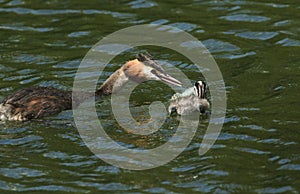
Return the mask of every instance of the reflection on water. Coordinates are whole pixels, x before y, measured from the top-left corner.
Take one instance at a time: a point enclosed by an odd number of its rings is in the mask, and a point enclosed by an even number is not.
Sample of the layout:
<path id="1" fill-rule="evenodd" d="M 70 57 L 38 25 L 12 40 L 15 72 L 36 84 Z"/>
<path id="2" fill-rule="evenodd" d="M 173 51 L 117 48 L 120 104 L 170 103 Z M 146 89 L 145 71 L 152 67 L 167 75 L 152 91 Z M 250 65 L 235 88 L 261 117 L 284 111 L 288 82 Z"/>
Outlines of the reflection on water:
<path id="1" fill-rule="evenodd" d="M 299 193 L 300 148 L 299 123 L 299 48 L 300 44 L 299 29 L 299 5 L 294 1 L 290 0 L 278 3 L 268 3 L 260 1 L 201 1 L 197 0 L 183 3 L 179 1 L 135 0 L 122 2 L 108 1 L 71 2 L 65 1 L 48 2 L 41 4 L 20 0 L 0 0 L 0 51 L 0 99 L 19 89 L 33 85 L 50 86 L 67 90 L 71 90 L 77 68 L 88 49 L 106 35 L 120 29 L 136 24 L 167 24 L 184 30 L 201 40 L 214 56 L 223 74 L 225 80 L 228 97 L 228 107 L 224 127 L 217 141 L 210 151 L 202 156 L 198 156 L 198 150 L 208 123 L 208 118 L 203 117 L 194 138 L 185 151 L 171 162 L 159 168 L 143 171 L 133 171 L 121 169 L 105 163 L 92 154 L 85 145 L 78 133 L 72 118 L 72 111 L 66 111 L 56 116 L 35 121 L 22 123 L 10 122 L 0 122 L 0 191 L 27 191 L 31 192 L 64 191 L 79 193 L 106 191 L 136 193 L 189 193 L 193 192 L 214 193 L 252 192 L 257 193 Z M 167 141 L 176 131 L 178 121 L 176 116 L 168 117 L 160 131 L 147 137 L 130 134 L 119 127 L 111 113 L 108 98 L 98 103 L 98 113 L 104 124 L 107 133 L 125 147 L 146 149 L 156 147 Z M 147 122 L 149 114 L 147 107 L 151 102 L 160 100 L 167 102 L 173 91 L 163 84 L 149 83 L 137 89 L 131 103 L 132 114 L 139 122 Z M 178 67 L 194 81 L 199 79 L 199 74 L 187 59 L 163 48 L 152 48 L 151 52 L 154 56 Z M 103 76 L 108 76 L 124 62 L 135 55 L 136 50 L 130 50 L 107 66 Z M 194 49 L 199 46 L 187 41 L 183 46 Z M 106 79 L 101 77 L 100 82 Z"/>

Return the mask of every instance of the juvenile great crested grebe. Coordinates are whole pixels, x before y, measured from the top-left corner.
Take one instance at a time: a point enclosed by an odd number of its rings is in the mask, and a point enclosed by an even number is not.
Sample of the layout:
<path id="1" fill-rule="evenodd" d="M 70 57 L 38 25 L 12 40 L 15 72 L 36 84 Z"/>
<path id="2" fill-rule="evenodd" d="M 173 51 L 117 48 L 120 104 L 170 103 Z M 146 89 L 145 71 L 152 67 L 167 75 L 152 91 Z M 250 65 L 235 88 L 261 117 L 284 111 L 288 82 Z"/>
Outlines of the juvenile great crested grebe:
<path id="1" fill-rule="evenodd" d="M 58 113 L 64 110 L 72 109 L 72 91 L 65 91 L 49 87 L 29 87 L 31 88 L 22 89 L 5 98 L 0 104 L 0 120 L 11 120 L 22 121 L 50 116 Z M 147 55 L 142 54 L 138 54 L 137 58 L 126 63 L 109 77 L 95 93 L 97 97 L 111 94 L 119 89 L 129 80 L 131 80 L 139 83 L 148 80 L 160 80 L 166 83 L 172 84 L 177 86 L 181 86 L 181 82 L 170 76 L 166 73 L 162 67 Z M 81 99 L 75 99 L 76 104 L 80 104 L 87 97 L 93 95 L 87 95 Z"/>
<path id="2" fill-rule="evenodd" d="M 183 115 L 187 115 L 192 113 L 196 111 L 203 113 L 210 107 L 210 103 L 208 101 L 206 96 L 207 94 L 207 86 L 205 82 L 201 81 L 197 81 L 194 85 L 194 87 L 189 88 L 182 93 L 177 93 L 173 95 L 170 101 L 170 104 L 168 108 L 169 113 L 171 114 L 174 109 L 178 114 Z"/>

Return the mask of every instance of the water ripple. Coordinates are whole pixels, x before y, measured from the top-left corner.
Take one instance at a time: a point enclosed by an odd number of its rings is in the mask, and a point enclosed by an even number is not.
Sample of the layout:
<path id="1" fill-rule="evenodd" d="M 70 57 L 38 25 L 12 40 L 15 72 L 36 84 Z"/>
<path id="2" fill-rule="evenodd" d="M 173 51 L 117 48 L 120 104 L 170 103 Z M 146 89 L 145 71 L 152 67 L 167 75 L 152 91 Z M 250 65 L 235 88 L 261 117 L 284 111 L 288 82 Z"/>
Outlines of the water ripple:
<path id="1" fill-rule="evenodd" d="M 221 41 L 219 40 L 212 39 L 208 39 L 203 41 L 202 42 L 211 53 L 224 52 L 230 52 L 240 50 L 240 48 L 230 43 Z"/>
<path id="2" fill-rule="evenodd" d="M 73 32 L 69 34 L 68 33 L 68 37 L 76 38 L 89 35 L 91 33 L 88 31 L 79 31 L 77 32 Z"/>
<path id="3" fill-rule="evenodd" d="M 128 5 L 132 6 L 130 7 L 135 9 L 146 8 L 150 8 L 158 5 L 156 4 L 158 3 L 148 0 L 134 0 L 136 1 L 129 2 Z"/>
<path id="4" fill-rule="evenodd" d="M 37 140 L 42 140 L 43 138 L 39 136 L 33 135 L 29 135 L 21 138 L 11 139 L 0 139 L 0 145 L 21 145 L 26 144 L 32 142 L 39 141 Z"/>
<path id="5" fill-rule="evenodd" d="M 53 65 L 54 68 L 58 68 L 71 69 L 77 69 L 80 64 L 81 60 L 80 59 L 76 59 L 76 60 L 65 61 L 58 63 L 55 65 Z"/>
<path id="6" fill-rule="evenodd" d="M 252 136 L 239 134 L 224 133 L 220 133 L 219 137 L 218 135 L 218 140 L 229 140 L 233 139 L 237 140 L 241 140 L 246 141 L 244 140 L 251 141 L 255 141 L 258 139 Z"/>
<path id="7" fill-rule="evenodd" d="M 169 22 L 169 20 L 163 19 L 158 19 L 160 20 L 156 20 L 150 23 L 151 24 L 161 25 L 165 24 Z"/>
<path id="8" fill-rule="evenodd" d="M 174 193 L 172 192 L 171 191 L 164 188 L 158 187 L 154 187 L 152 188 L 143 190 L 145 191 L 143 192 L 150 193 Z"/>
<path id="9" fill-rule="evenodd" d="M 299 40 L 289 39 L 291 38 L 286 38 L 279 41 L 275 43 L 278 44 L 279 44 L 283 46 L 300 46 L 300 41 Z"/>
<path id="10" fill-rule="evenodd" d="M 11 0 L 11 1 L 6 4 L 6 5 L 11 6 L 22 5 L 26 3 L 22 0 Z"/>
<path id="11" fill-rule="evenodd" d="M 64 166 L 75 167 L 80 167 L 87 166 L 91 166 L 96 163 L 98 162 L 94 161 L 88 160 L 90 161 L 75 162 L 74 161 L 70 162 L 64 162 L 60 164 Z"/>
<path id="12" fill-rule="evenodd" d="M 91 9 L 87 10 L 77 10 L 67 9 L 63 10 L 53 9 L 40 9 L 36 10 L 27 8 L 0 8 L 0 12 L 14 13 L 19 14 L 23 14 L 42 15 L 50 15 L 69 14 L 88 14 L 86 15 L 93 14 L 99 14 L 110 15 L 114 17 L 123 19 L 130 18 L 134 17 L 135 15 L 134 14 L 124 13 L 115 12 L 102 10 L 95 10 Z"/>
<path id="13" fill-rule="evenodd" d="M 252 32 L 248 31 L 250 32 L 245 32 L 237 33 L 236 36 L 248 39 L 265 40 L 271 39 L 272 38 L 278 35 L 280 33 L 276 32 Z"/>
<path id="14" fill-rule="evenodd" d="M 87 158 L 85 156 L 75 155 L 69 155 L 63 152 L 55 151 L 50 151 L 52 152 L 44 153 L 43 155 L 44 157 L 52 159 L 58 159 L 64 161 L 69 160 L 74 162 L 74 166 L 76 166 L 75 163 L 82 163 L 77 161 L 84 160 Z M 72 164 L 69 165 L 72 166 Z M 93 160 L 92 162 L 94 162 Z M 65 164 L 67 164 L 66 162 Z"/>
<path id="15" fill-rule="evenodd" d="M 224 54 L 215 56 L 218 58 L 229 59 L 238 59 L 243 58 L 249 56 L 251 56 L 256 54 L 257 53 L 253 51 L 249 51 L 251 52 L 247 52 L 242 54 Z"/>
<path id="16" fill-rule="evenodd" d="M 11 67 L 5 66 L 0 64 L 0 72 L 1 72 L 0 76 L 1 78 L 5 78 L 6 76 L 5 72 L 6 73 L 7 72 L 11 72 L 16 71 L 16 69 Z M 3 90 L 1 87 L 0 90 Z"/>
<path id="17" fill-rule="evenodd" d="M 38 76 L 36 77 L 34 77 L 20 81 L 19 83 L 23 85 L 23 84 L 27 84 L 32 83 L 36 81 L 41 79 L 43 77 Z"/>
<path id="18" fill-rule="evenodd" d="M 282 21 L 281 21 L 274 23 L 274 26 L 278 27 L 281 26 L 285 26 L 291 23 L 291 20 L 284 20 Z"/>
<path id="19" fill-rule="evenodd" d="M 277 169 L 280 170 L 287 170 L 300 171 L 300 164 L 288 164 L 284 165 Z"/>
<path id="20" fill-rule="evenodd" d="M 23 69 L 16 72 L 17 73 L 23 75 L 24 75 L 32 74 L 38 71 L 35 69 Z"/>
<path id="21" fill-rule="evenodd" d="M 25 14 L 42 15 L 48 15 L 65 14 L 76 13 L 80 13 L 80 11 L 78 10 L 71 10 L 65 9 L 67 10 L 59 10 L 43 9 L 37 10 L 26 8 L 0 8 L 0 12 L 12 12 L 18 14 Z"/>
<path id="22" fill-rule="evenodd" d="M 242 125 L 239 127 L 245 128 L 249 128 L 253 130 L 263 130 L 265 129 L 261 126 L 255 125 L 256 124 L 251 124 L 249 125 Z"/>
<path id="23" fill-rule="evenodd" d="M 135 17 L 135 14 L 129 13 L 124 13 L 116 12 L 101 10 L 96 10 L 90 9 L 88 10 L 83 10 L 82 13 L 85 14 L 95 14 L 106 15 L 110 15 L 116 18 L 125 19 L 131 18 Z M 82 11 L 78 10 L 76 10 L 80 12 Z"/>
<path id="24" fill-rule="evenodd" d="M 237 14 L 235 15 L 222 16 L 219 18 L 224 19 L 230 21 L 236 21 L 253 22 L 262 22 L 270 20 L 270 18 L 263 16 L 254 15 L 242 14 Z"/>
<path id="25" fill-rule="evenodd" d="M 269 194 L 282 193 L 297 193 L 293 191 L 295 191 L 295 189 L 294 189 L 290 186 L 283 186 L 281 187 L 268 187 L 261 189 L 259 189 L 255 190 L 259 193 Z"/>
<path id="26" fill-rule="evenodd" d="M 94 187 L 98 189 L 98 190 L 111 191 L 116 191 L 114 190 L 120 191 L 124 191 L 132 189 L 130 188 L 132 187 L 121 183 L 110 183 L 104 184 L 96 182 L 89 182 L 79 181 L 75 181 L 77 182 L 72 182 L 75 183 L 77 185 L 84 187 Z"/>
<path id="27" fill-rule="evenodd" d="M 22 179 L 28 177 L 39 177 L 45 175 L 46 175 L 46 173 L 35 169 L 25 168 L 19 167 L 17 168 L 0 168 L 0 174 L 7 177 L 17 179 Z"/>
<path id="28" fill-rule="evenodd" d="M 229 175 L 229 173 L 225 171 L 219 170 L 206 170 L 199 172 L 199 175 L 210 175 L 221 176 L 225 176 Z"/>
<path id="29" fill-rule="evenodd" d="M 265 5 L 276 8 L 286 8 L 290 6 L 288 4 L 284 4 L 270 3 L 266 3 Z"/>
<path id="30" fill-rule="evenodd" d="M 175 27 L 185 31 L 190 32 L 198 28 L 199 28 L 198 25 L 190 23 L 184 22 L 175 22 L 177 23 L 172 23 L 168 25 L 174 27 Z"/>
<path id="31" fill-rule="evenodd" d="M 242 148 L 237 148 L 235 149 L 240 151 L 249 153 L 254 154 L 262 155 L 266 154 L 270 154 L 270 152 L 258 150 L 259 149 L 249 148 L 244 148 L 240 147 Z"/>
<path id="32" fill-rule="evenodd" d="M 120 170 L 118 167 L 114 166 L 98 166 L 95 170 L 95 172 L 106 173 L 117 174 L 121 171 Z"/>
<path id="33" fill-rule="evenodd" d="M 53 30 L 53 28 L 49 28 L 45 27 L 41 28 L 37 28 L 28 26 L 14 25 L 0 25 L 0 29 L 8 30 L 17 31 L 29 31 L 44 32 L 49 32 Z"/>
<path id="34" fill-rule="evenodd" d="M 54 59 L 48 56 L 39 55 L 27 54 L 20 54 L 14 57 L 14 59 L 15 62 L 21 62 L 29 64 L 36 64 L 40 65 L 52 63 L 55 63 Z"/>
<path id="35" fill-rule="evenodd" d="M 32 77 L 31 75 L 21 75 L 19 76 L 12 76 L 2 79 L 5 81 L 11 81 L 24 80 L 24 79 Z"/>
<path id="36" fill-rule="evenodd" d="M 184 183 L 179 183 L 175 184 L 176 187 L 183 188 L 194 188 L 194 190 L 199 191 L 201 191 L 203 193 L 211 193 L 213 191 L 214 187 L 210 182 L 203 180 L 198 180 L 196 181 L 192 181 Z"/>

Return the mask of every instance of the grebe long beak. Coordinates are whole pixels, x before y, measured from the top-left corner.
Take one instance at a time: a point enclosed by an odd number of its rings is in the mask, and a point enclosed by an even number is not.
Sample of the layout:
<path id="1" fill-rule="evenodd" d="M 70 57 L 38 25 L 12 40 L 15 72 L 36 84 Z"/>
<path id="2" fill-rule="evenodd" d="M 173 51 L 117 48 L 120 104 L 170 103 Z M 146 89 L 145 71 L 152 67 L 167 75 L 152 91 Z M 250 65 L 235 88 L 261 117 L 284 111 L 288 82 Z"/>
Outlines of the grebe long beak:
<path id="1" fill-rule="evenodd" d="M 151 73 L 152 73 L 162 81 L 166 83 L 181 87 L 182 85 L 182 83 L 176 79 L 165 73 L 163 73 L 156 71 L 152 70 Z"/>
<path id="2" fill-rule="evenodd" d="M 144 69 L 145 73 L 152 74 L 152 76 L 151 75 L 147 75 L 151 77 L 152 77 L 153 76 L 157 78 L 153 80 L 160 80 L 166 83 L 171 84 L 177 86 L 182 86 L 182 83 L 178 80 L 174 78 L 167 74 L 165 70 L 161 67 L 161 65 L 154 60 L 148 53 L 146 55 L 141 53 L 139 53 L 137 57 L 138 61 L 142 62 L 147 68 Z M 148 69 L 148 73 L 147 71 Z"/>

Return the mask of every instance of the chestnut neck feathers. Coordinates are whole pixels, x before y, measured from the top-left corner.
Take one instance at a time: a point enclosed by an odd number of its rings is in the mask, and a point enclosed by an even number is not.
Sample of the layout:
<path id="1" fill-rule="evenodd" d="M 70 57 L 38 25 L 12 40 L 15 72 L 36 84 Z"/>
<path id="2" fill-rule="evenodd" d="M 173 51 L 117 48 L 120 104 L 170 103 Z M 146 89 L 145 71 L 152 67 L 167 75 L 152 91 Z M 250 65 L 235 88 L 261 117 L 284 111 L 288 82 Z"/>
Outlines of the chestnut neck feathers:
<path id="1" fill-rule="evenodd" d="M 144 72 L 143 72 L 146 67 L 143 64 L 143 63 L 136 59 L 127 62 L 120 68 L 111 75 L 102 85 L 96 92 L 96 95 L 100 96 L 105 95 L 109 95 L 116 91 L 117 91 L 130 79 L 136 82 L 141 82 L 146 80 Z"/>

